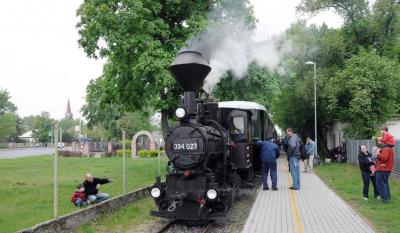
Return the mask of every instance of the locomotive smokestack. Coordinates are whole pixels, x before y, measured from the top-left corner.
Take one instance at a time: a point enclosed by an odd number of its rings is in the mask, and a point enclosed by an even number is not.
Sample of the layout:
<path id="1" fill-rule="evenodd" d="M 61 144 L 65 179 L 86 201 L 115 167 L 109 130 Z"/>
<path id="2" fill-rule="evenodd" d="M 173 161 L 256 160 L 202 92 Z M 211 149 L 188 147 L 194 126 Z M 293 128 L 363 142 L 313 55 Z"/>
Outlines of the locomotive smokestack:
<path id="1" fill-rule="evenodd" d="M 190 91 L 194 92 L 198 91 L 201 87 L 204 80 L 208 74 L 212 70 L 208 63 L 206 59 L 199 52 L 193 51 L 183 51 L 178 54 L 173 62 L 170 66 L 170 71 L 173 75 L 177 82 L 184 91 Z"/>
<path id="2" fill-rule="evenodd" d="M 201 87 L 205 78 L 206 78 L 211 69 L 206 59 L 199 52 L 193 51 L 184 51 L 177 54 L 175 59 L 172 63 L 169 68 L 176 81 L 183 90 L 184 92 L 184 97 L 182 105 L 186 112 L 186 118 L 192 119 L 195 118 L 196 113 L 196 107 L 195 94 Z"/>

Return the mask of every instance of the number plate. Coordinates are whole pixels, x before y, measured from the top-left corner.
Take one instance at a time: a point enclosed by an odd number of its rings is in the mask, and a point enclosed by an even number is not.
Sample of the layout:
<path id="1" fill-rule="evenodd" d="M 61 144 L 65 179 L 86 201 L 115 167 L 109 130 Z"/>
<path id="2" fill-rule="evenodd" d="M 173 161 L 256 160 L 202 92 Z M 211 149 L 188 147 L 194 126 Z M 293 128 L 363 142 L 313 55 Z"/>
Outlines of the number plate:
<path id="1" fill-rule="evenodd" d="M 171 144 L 171 149 L 175 152 L 186 152 L 184 151 L 191 152 L 198 152 L 199 150 L 199 145 L 198 140 L 189 139 L 187 140 L 183 140 L 175 141 L 175 142 Z"/>

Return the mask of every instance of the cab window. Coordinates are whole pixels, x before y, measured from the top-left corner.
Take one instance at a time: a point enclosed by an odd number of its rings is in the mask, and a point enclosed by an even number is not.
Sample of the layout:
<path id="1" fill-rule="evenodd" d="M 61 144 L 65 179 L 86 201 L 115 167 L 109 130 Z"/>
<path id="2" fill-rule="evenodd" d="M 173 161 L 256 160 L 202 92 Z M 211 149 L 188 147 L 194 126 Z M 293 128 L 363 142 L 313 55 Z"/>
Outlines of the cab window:
<path id="1" fill-rule="evenodd" d="M 236 116 L 238 117 L 232 117 L 232 122 L 230 130 L 231 134 L 244 134 L 245 132 L 245 121 L 244 117 L 240 116 Z"/>

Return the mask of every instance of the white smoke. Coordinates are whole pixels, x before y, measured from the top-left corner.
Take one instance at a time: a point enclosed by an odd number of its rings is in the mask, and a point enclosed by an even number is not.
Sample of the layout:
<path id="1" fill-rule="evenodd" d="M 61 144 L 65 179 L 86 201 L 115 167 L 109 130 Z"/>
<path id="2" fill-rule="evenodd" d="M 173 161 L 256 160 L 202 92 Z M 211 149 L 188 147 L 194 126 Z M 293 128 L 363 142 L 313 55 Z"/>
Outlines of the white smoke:
<path id="1" fill-rule="evenodd" d="M 285 40 L 281 37 L 274 37 L 267 41 L 257 42 L 253 41 L 253 32 L 246 25 L 244 17 L 228 17 L 224 10 L 220 10 L 212 12 L 211 21 L 206 30 L 197 37 L 189 41 L 187 45 L 187 49 L 198 51 L 209 60 L 212 70 L 205 80 L 204 90 L 210 92 L 223 76 L 226 72 L 230 71 L 236 79 L 240 79 L 246 76 L 250 64 L 255 63 L 272 71 L 278 71 L 282 56 L 291 51 L 291 43 Z"/>

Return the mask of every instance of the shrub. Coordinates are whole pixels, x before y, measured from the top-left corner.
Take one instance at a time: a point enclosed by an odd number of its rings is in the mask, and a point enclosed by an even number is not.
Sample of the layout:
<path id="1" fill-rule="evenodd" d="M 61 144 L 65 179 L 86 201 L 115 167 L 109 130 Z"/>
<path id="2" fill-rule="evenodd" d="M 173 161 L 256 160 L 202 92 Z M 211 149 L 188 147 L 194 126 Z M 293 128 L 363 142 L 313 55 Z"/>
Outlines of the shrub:
<path id="1" fill-rule="evenodd" d="M 141 157 L 157 157 L 159 152 L 160 153 L 162 154 L 165 151 L 159 150 L 141 150 L 138 152 L 138 156 Z"/>
<path id="2" fill-rule="evenodd" d="M 125 141 L 125 146 L 126 150 L 129 148 L 131 148 L 131 140 L 127 139 Z M 124 143 L 121 139 L 118 144 L 118 149 L 122 149 L 123 145 L 123 143 Z"/>
<path id="3" fill-rule="evenodd" d="M 117 156 L 122 157 L 123 153 L 123 150 L 122 149 L 118 149 L 116 153 L 117 153 Z M 131 155 L 131 150 L 130 149 L 126 149 L 125 152 L 125 156 L 130 157 Z"/>

